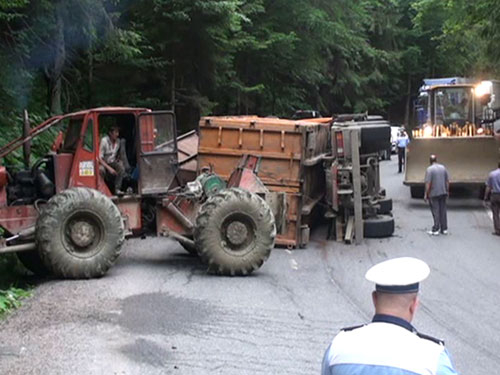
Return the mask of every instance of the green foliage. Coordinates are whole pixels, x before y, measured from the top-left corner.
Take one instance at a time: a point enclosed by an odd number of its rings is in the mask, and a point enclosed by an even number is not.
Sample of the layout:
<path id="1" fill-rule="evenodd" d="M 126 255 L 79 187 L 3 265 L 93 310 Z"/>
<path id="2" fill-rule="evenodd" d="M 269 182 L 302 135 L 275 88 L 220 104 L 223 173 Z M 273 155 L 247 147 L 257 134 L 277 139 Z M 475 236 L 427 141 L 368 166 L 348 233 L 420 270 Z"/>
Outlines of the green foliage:
<path id="1" fill-rule="evenodd" d="M 7 313 L 21 305 L 23 299 L 28 297 L 32 294 L 29 286 L 20 281 L 20 276 L 24 275 L 24 270 L 17 260 L 16 256 L 12 254 L 5 254 L 0 256 L 0 318 L 4 317 Z"/>
<path id="2" fill-rule="evenodd" d="M 56 1 L 0 0 L 0 104 L 4 109 L 0 116 L 1 139 L 5 140 L 17 132 L 10 127 L 25 107 L 31 114 L 45 117 L 52 112 L 77 110 L 82 108 L 106 105 L 148 106 L 154 109 L 176 108 L 180 124 L 193 128 L 201 114 L 251 114 L 287 116 L 297 109 L 314 108 L 329 114 L 336 112 L 365 111 L 377 112 L 401 119 L 423 77 L 452 75 L 494 77 L 499 71 L 500 9 L 494 0 L 361 0 L 80 0 Z"/>
<path id="3" fill-rule="evenodd" d="M 17 308 L 21 306 L 22 300 L 23 299 L 30 296 L 31 292 L 27 290 L 19 288 L 11 287 L 5 290 L 0 290 L 0 318 L 10 311 Z"/>

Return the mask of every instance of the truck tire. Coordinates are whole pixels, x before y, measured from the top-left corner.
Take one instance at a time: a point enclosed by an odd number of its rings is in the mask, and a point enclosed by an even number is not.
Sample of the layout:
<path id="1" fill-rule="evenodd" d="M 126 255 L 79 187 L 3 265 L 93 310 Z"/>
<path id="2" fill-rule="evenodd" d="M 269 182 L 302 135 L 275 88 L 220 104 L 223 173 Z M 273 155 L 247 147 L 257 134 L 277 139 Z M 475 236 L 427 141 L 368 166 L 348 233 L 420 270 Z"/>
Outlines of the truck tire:
<path id="1" fill-rule="evenodd" d="M 410 186 L 410 193 L 412 198 L 419 199 L 423 199 L 424 197 L 424 187 L 422 186 Z"/>
<path id="2" fill-rule="evenodd" d="M 390 214 L 392 210 L 393 206 L 393 203 L 391 198 L 385 198 L 383 199 L 379 199 L 378 201 L 378 205 L 379 203 L 380 207 L 377 212 L 379 214 Z"/>
<path id="3" fill-rule="evenodd" d="M 74 188 L 63 191 L 50 199 L 39 216 L 36 229 L 36 241 L 40 251 L 40 255 L 46 267 L 58 277 L 75 279 L 100 277 L 105 274 L 119 256 L 124 239 L 124 228 L 120 212 L 116 205 L 105 195 L 95 190 L 86 188 Z"/>
<path id="4" fill-rule="evenodd" d="M 390 149 L 390 126 L 386 125 L 362 125 L 361 128 L 361 141 L 360 154 L 378 153 L 379 151 L 385 152 L 385 150 Z"/>
<path id="5" fill-rule="evenodd" d="M 239 275 L 247 275 L 260 268 L 269 256 L 274 244 L 276 229 L 274 217 L 270 208 L 266 202 L 255 194 L 239 188 L 229 188 L 221 191 L 210 197 L 201 208 L 196 220 L 196 224 L 194 232 L 194 238 L 200 257 L 208 266 L 208 271 L 215 274 L 232 276 Z"/>
<path id="6" fill-rule="evenodd" d="M 395 226 L 393 217 L 388 215 L 380 215 L 375 217 L 364 219 L 364 237 L 369 238 L 380 238 L 392 236 L 394 232 Z"/>
<path id="7" fill-rule="evenodd" d="M 31 250 L 29 251 L 24 251 L 16 253 L 17 258 L 21 262 L 24 267 L 35 275 L 40 277 L 44 277 L 50 274 L 50 272 L 44 264 L 37 250 Z"/>

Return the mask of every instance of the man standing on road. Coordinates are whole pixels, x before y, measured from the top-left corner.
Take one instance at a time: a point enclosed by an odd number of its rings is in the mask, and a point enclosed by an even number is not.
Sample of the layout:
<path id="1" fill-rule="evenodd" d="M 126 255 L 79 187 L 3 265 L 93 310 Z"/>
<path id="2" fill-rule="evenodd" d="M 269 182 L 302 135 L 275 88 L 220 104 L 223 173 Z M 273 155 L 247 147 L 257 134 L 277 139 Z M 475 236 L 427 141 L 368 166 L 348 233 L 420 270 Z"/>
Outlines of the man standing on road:
<path id="1" fill-rule="evenodd" d="M 500 236 L 500 172 L 500 161 L 498 164 L 498 168 L 494 170 L 490 173 L 488 178 L 486 182 L 486 188 L 484 198 L 485 202 L 489 199 L 490 201 L 493 219 L 494 225 L 494 230 L 493 234 Z"/>
<path id="2" fill-rule="evenodd" d="M 375 314 L 371 323 L 360 326 L 343 329 L 333 340 L 325 353 L 322 364 L 322 375 L 372 374 L 377 375 L 421 375 L 425 374 L 446 375 L 456 374 L 443 341 L 418 333 L 411 323 L 419 302 L 418 296 L 419 282 L 425 279 L 430 271 L 428 265 L 419 259 L 406 257 L 388 260 L 378 264 L 369 269 L 365 277 L 376 284 L 372 297 L 375 308 Z"/>
<path id="3" fill-rule="evenodd" d="M 437 159 L 436 155 L 430 155 L 430 166 L 427 168 L 425 176 L 425 192 L 424 199 L 429 201 L 430 208 L 433 216 L 434 224 L 431 230 L 426 233 L 431 235 L 448 234 L 446 201 L 449 194 L 449 177 L 448 172 L 442 164 L 437 163 Z"/>
<path id="4" fill-rule="evenodd" d="M 398 163 L 398 173 L 402 173 L 402 167 L 405 162 L 405 151 L 407 146 L 409 142 L 409 140 L 408 136 L 404 130 L 401 130 L 398 136 L 397 141 Z"/>

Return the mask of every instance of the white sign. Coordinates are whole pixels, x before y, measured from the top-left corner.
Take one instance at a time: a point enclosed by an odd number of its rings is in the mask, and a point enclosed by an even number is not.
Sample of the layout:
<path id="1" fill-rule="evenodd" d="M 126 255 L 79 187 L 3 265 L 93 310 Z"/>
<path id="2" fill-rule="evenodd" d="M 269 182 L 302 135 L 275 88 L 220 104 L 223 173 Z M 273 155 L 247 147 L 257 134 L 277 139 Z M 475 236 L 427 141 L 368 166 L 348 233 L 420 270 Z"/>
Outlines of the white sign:
<path id="1" fill-rule="evenodd" d="M 79 164 L 79 176 L 94 176 L 94 162 L 92 161 L 81 161 Z"/>

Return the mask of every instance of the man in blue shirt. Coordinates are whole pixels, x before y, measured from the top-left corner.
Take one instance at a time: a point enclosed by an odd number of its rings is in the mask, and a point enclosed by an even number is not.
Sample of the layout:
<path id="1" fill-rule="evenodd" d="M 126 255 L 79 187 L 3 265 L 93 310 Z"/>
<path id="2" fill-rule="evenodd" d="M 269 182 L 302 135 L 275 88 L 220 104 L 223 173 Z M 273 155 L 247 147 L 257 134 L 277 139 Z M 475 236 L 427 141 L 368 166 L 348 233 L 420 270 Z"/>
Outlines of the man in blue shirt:
<path id="1" fill-rule="evenodd" d="M 411 324 L 419 302 L 418 297 L 419 282 L 426 278 L 430 271 L 428 265 L 419 259 L 405 257 L 388 260 L 378 264 L 369 269 L 365 276 L 370 281 L 375 282 L 376 288 L 372 295 L 375 310 L 375 314 L 371 323 L 365 325 L 343 329 L 333 340 L 325 353 L 322 364 L 322 375 L 352 375 L 356 374 L 377 375 L 451 375 L 458 374 L 454 369 L 449 355 L 442 341 L 419 333 L 415 329 Z"/>
<path id="2" fill-rule="evenodd" d="M 401 130 L 401 131 L 398 136 L 397 141 L 398 163 L 398 173 L 402 173 L 402 167 L 405 162 L 405 151 L 407 146 L 409 142 L 409 140 L 408 136 L 404 130 Z"/>
<path id="3" fill-rule="evenodd" d="M 494 230 L 493 234 L 500 236 L 500 173 L 500 161 L 498 164 L 498 168 L 494 170 L 490 173 L 488 178 L 486 182 L 486 188 L 484 198 L 485 202 L 490 198 L 491 207 L 493 218 L 494 226 Z"/>

